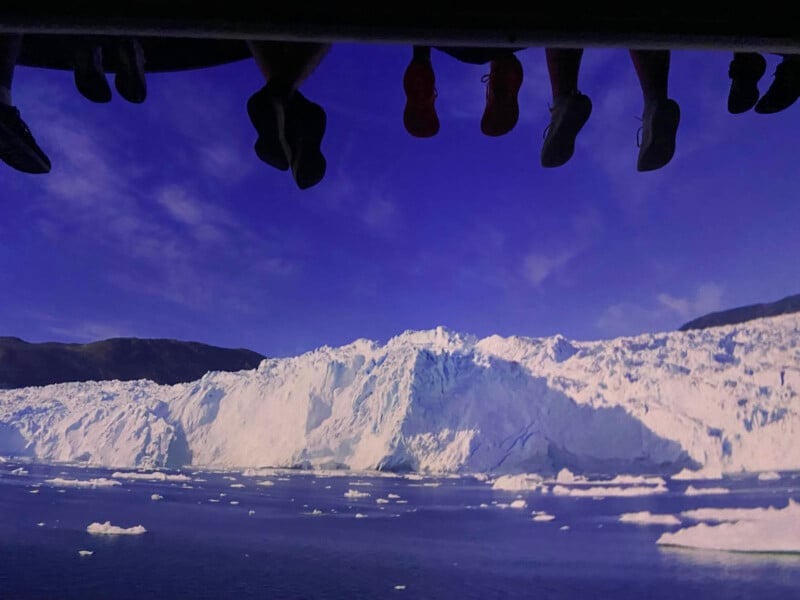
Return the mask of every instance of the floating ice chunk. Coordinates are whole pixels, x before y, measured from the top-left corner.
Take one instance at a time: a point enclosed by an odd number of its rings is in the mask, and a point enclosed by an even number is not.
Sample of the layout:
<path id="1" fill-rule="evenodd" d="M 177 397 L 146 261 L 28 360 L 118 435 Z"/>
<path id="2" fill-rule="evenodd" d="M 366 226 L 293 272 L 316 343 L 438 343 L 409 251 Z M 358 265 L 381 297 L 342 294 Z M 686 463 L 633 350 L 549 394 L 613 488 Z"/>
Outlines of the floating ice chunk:
<path id="1" fill-rule="evenodd" d="M 404 585 L 395 585 L 394 588 L 396 590 L 405 590 L 406 588 L 406 586 Z"/>
<path id="2" fill-rule="evenodd" d="M 685 495 L 689 496 L 704 495 L 709 495 L 726 494 L 731 493 L 729 489 L 720 487 L 696 488 L 690 484 L 685 491 Z"/>
<path id="3" fill-rule="evenodd" d="M 367 516 L 366 514 L 358 513 L 356 513 L 355 516 L 356 519 L 366 518 Z"/>
<path id="4" fill-rule="evenodd" d="M 251 516 L 255 515 L 255 510 L 249 510 L 248 515 Z"/>
<path id="5" fill-rule="evenodd" d="M 365 498 L 370 496 L 370 494 L 366 492 L 361 492 L 357 490 L 349 489 L 344 493 L 344 497 L 354 499 L 361 498 Z"/>
<path id="6" fill-rule="evenodd" d="M 245 485 L 240 483 L 230 484 L 231 489 L 232 488 L 244 488 L 245 486 Z"/>
<path id="7" fill-rule="evenodd" d="M 374 485 L 370 482 L 360 481 L 357 481 L 353 482 L 349 482 L 350 487 L 351 486 L 359 487 L 368 487 Z"/>
<path id="8" fill-rule="evenodd" d="M 323 511 L 318 509 L 314 509 L 310 514 L 314 516 L 319 516 L 323 514 Z"/>
<path id="9" fill-rule="evenodd" d="M 781 476 L 778 472 L 772 471 L 768 471 L 766 472 L 762 472 L 758 474 L 758 479 L 762 481 L 769 481 L 780 480 Z"/>
<path id="10" fill-rule="evenodd" d="M 22 476 L 28 475 L 29 473 L 27 470 L 22 467 L 21 467 L 11 470 L 10 473 L 11 475 Z"/>
<path id="11" fill-rule="evenodd" d="M 800 552 L 800 504 L 790 500 L 786 508 L 750 509 L 747 519 L 713 526 L 703 523 L 682 529 L 675 532 L 662 534 L 657 541 L 658 544 L 741 552 Z"/>
<path id="12" fill-rule="evenodd" d="M 44 527 L 45 525 L 45 523 L 44 522 L 41 522 L 37 523 L 37 526 L 40 527 Z"/>
<path id="13" fill-rule="evenodd" d="M 331 485 L 328 485 L 324 486 L 324 489 L 331 489 L 332 486 Z"/>
<path id="14" fill-rule="evenodd" d="M 151 495 L 151 500 L 155 501 L 162 500 L 163 498 L 163 496 L 159 494 L 155 493 Z"/>
<path id="15" fill-rule="evenodd" d="M 484 508 L 489 508 L 489 505 L 485 503 L 481 503 L 479 506 L 479 508 L 486 509 Z M 399 504 L 399 501 L 398 502 Z"/>
<path id="16" fill-rule="evenodd" d="M 219 499 L 213 498 L 208 500 L 210 501 L 208 502 L 215 503 L 219 503 L 220 501 Z"/>
<path id="17" fill-rule="evenodd" d="M 400 499 L 402 500 L 396 500 L 396 504 L 408 504 L 408 500 L 404 500 Z"/>
<path id="18" fill-rule="evenodd" d="M 375 500 L 377 504 L 387 504 L 389 503 L 389 499 L 379 498 Z"/>
<path id="19" fill-rule="evenodd" d="M 524 509 L 527 508 L 527 503 L 525 500 L 521 499 L 516 499 L 509 504 L 510 508 L 520 509 Z"/>
<path id="20" fill-rule="evenodd" d="M 559 528 L 560 531 L 566 531 L 570 529 L 570 526 L 568 525 L 564 525 Z"/>
<path id="21" fill-rule="evenodd" d="M 39 493 L 39 489 L 38 488 L 36 489 L 29 490 L 29 493 L 33 494 L 37 494 Z"/>
<path id="22" fill-rule="evenodd" d="M 543 481 L 542 477 L 536 474 L 522 474 L 520 475 L 505 475 L 497 478 L 492 485 L 492 489 L 499 490 L 513 491 L 526 490 L 535 490 L 541 487 Z"/>
<path id="23" fill-rule="evenodd" d="M 627 513 L 622 514 L 619 518 L 619 522 L 631 523 L 643 525 L 680 525 L 681 521 L 676 516 L 669 514 L 655 514 L 648 511 L 641 511 L 643 512 Z"/>
<path id="24" fill-rule="evenodd" d="M 634 485 L 666 485 L 665 481 L 662 477 L 656 476 L 624 475 L 617 475 L 613 479 L 603 483 L 611 484 Z"/>
<path id="25" fill-rule="evenodd" d="M 441 485 L 440 482 L 426 482 L 422 484 L 424 488 L 425 487 L 438 487 Z"/>
<path id="26" fill-rule="evenodd" d="M 580 476 L 575 476 L 570 470 L 566 468 L 562 468 L 558 473 L 556 477 L 556 482 L 564 484 L 570 484 L 574 483 L 585 482 L 587 478 Z"/>
<path id="27" fill-rule="evenodd" d="M 544 511 L 534 511 L 532 519 L 538 522 L 545 522 L 554 520 L 555 516 Z"/>
<path id="28" fill-rule="evenodd" d="M 103 523 L 94 522 L 87 526 L 87 532 L 93 535 L 139 535 L 145 533 L 146 529 L 142 525 L 138 525 L 127 528 L 123 528 L 118 526 L 112 525 L 109 520 Z"/>
<path id="29" fill-rule="evenodd" d="M 715 480 L 722 479 L 722 473 L 719 468 L 706 467 L 697 471 L 686 468 L 671 476 L 670 478 L 674 480 Z"/>
<path id="30" fill-rule="evenodd" d="M 94 488 L 120 486 L 121 483 L 112 479 L 102 478 L 95 478 L 87 480 L 56 478 L 48 479 L 43 482 L 56 487 Z"/>
<path id="31" fill-rule="evenodd" d="M 79 556 L 83 557 L 87 557 L 92 555 L 93 553 L 93 551 L 87 550 L 79 550 Z"/>
<path id="32" fill-rule="evenodd" d="M 222 497 L 226 497 L 227 495 L 227 493 L 219 493 L 219 496 Z"/>
<path id="33" fill-rule="evenodd" d="M 223 479 L 231 481 L 236 481 L 236 478 L 231 476 L 223 476 Z"/>
<path id="34" fill-rule="evenodd" d="M 598 486 L 586 488 L 569 488 L 565 486 L 557 485 L 552 488 L 552 493 L 556 495 L 581 497 L 640 496 L 651 495 L 665 493 L 668 491 L 665 485 L 651 486 L 632 486 L 628 487 L 616 486 Z"/>
<path id="35" fill-rule="evenodd" d="M 275 485 L 273 481 L 269 480 L 266 480 L 258 482 L 257 481 L 257 485 L 262 486 L 268 487 L 269 486 L 273 486 Z"/>
<path id="36" fill-rule="evenodd" d="M 746 520 L 756 520 L 765 518 L 777 509 L 771 508 L 703 508 L 681 512 L 682 516 L 690 519 L 699 521 L 732 522 Z M 790 500 L 789 506 L 794 506 L 797 504 Z"/>
<path id="37" fill-rule="evenodd" d="M 401 498 L 401 496 L 397 494 L 392 493 L 388 493 L 390 494 L 387 494 L 387 498 L 392 499 L 397 499 Z"/>
<path id="38" fill-rule="evenodd" d="M 159 471 L 147 472 L 130 472 L 116 471 L 112 473 L 111 477 L 117 479 L 139 480 L 154 481 L 187 482 L 192 480 L 189 476 L 181 474 L 170 474 Z"/>
<path id="39" fill-rule="evenodd" d="M 239 503 L 239 501 L 233 500 L 229 502 L 231 503 L 229 504 L 234 505 L 238 505 Z"/>

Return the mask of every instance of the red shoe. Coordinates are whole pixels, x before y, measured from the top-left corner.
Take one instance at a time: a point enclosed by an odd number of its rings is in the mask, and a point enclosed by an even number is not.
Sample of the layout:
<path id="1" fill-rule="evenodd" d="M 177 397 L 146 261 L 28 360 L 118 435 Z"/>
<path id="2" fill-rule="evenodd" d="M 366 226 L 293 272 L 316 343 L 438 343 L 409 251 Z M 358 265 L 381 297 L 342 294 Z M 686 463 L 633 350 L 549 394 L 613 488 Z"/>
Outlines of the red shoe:
<path id="1" fill-rule="evenodd" d="M 403 119 L 406 130 L 413 136 L 422 138 L 431 137 L 437 134 L 439 130 L 439 121 L 434 105 L 437 94 L 435 87 L 435 77 L 431 63 L 427 62 L 411 61 L 404 74 L 403 85 L 406 97 L 406 102 Z"/>
<path id="2" fill-rule="evenodd" d="M 519 116 L 519 109 L 517 97 L 523 78 L 523 70 L 520 62 L 512 53 L 492 61 L 490 73 L 482 78 L 483 82 L 487 83 L 486 106 L 481 122 L 481 131 L 488 136 L 501 136 L 511 131 L 517 123 Z"/>

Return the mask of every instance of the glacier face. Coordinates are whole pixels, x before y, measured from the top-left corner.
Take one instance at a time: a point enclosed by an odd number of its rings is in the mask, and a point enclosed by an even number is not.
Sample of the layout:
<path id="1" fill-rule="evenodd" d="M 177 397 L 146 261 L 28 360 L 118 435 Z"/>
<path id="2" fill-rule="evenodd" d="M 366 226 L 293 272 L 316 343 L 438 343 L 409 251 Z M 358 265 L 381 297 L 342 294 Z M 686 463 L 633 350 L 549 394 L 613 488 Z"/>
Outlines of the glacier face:
<path id="1" fill-rule="evenodd" d="M 564 467 L 576 472 L 613 473 L 674 473 L 685 467 L 719 469 L 725 472 L 799 469 L 800 459 L 800 315 L 788 315 L 720 328 L 649 335 L 596 342 L 574 342 L 559 336 L 541 339 L 493 336 L 481 339 L 440 329 L 403 333 L 383 344 L 362 339 L 341 348 L 323 348 L 297 357 L 265 360 L 255 371 L 209 373 L 197 382 L 165 386 L 149 382 L 89 382 L 0 391 L 0 455 L 27 456 L 42 461 L 81 461 L 117 467 L 200 465 L 225 468 L 304 465 L 323 468 L 382 469 L 438 472 L 553 473 Z"/>

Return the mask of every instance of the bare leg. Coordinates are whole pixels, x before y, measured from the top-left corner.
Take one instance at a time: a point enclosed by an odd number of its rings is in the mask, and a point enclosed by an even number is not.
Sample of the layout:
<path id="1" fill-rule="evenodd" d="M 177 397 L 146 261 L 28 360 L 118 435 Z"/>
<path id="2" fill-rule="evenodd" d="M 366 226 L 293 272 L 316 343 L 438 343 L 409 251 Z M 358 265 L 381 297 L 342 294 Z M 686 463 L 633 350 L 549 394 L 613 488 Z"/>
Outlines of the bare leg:
<path id="1" fill-rule="evenodd" d="M 295 43 L 268 41 L 249 41 L 248 45 L 257 65 L 266 80 L 276 92 L 290 97 L 318 66 L 330 48 L 330 44 L 304 43 L 299 42 Z"/>
<path id="2" fill-rule="evenodd" d="M 545 48 L 548 72 L 550 80 L 553 99 L 578 92 L 578 85 L 579 71 L 583 53 L 583 49 L 561 48 Z"/>
<path id="3" fill-rule="evenodd" d="M 670 52 L 666 50 L 630 50 L 629 52 L 641 86 L 645 104 L 656 101 L 668 99 L 668 79 L 670 64 Z"/>
<path id="4" fill-rule="evenodd" d="M 7 105 L 12 105 L 11 94 L 11 90 L 14 72 L 17 60 L 21 49 L 23 38 L 23 34 L 0 34 L 0 103 Z"/>

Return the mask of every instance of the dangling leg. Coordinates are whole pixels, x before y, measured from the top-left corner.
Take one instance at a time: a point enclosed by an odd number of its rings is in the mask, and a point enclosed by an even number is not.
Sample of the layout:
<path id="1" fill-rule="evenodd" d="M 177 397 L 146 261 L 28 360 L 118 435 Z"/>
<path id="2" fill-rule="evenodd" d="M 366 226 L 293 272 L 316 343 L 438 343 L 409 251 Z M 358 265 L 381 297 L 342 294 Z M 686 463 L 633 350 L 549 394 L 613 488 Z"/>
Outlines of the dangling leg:
<path id="1" fill-rule="evenodd" d="M 728 73 L 731 81 L 727 105 L 729 114 L 740 114 L 748 111 L 754 107 L 759 99 L 760 93 L 757 84 L 766 71 L 766 60 L 761 54 L 753 52 L 734 52 L 733 59 L 730 64 Z"/>
<path id="2" fill-rule="evenodd" d="M 0 160 L 18 171 L 35 174 L 49 173 L 51 166 L 50 160 L 37 144 L 26 124 L 22 120 L 18 110 L 12 104 L 11 90 L 14 72 L 24 37 L 20 34 L 0 34 Z"/>
<path id="3" fill-rule="evenodd" d="M 103 60 L 103 52 L 102 39 L 91 36 L 87 36 L 76 52 L 74 59 L 74 80 L 77 88 L 84 97 L 93 102 L 100 103 L 110 102 L 112 98 L 112 93 L 105 75 Z"/>
<path id="4" fill-rule="evenodd" d="M 772 114 L 784 110 L 793 104 L 800 96 L 800 55 L 782 54 L 782 60 L 778 65 L 776 69 L 773 82 L 759 102 L 755 105 L 755 112 L 762 114 Z"/>
<path id="5" fill-rule="evenodd" d="M 591 115 L 592 105 L 589 97 L 579 92 L 578 87 L 579 70 L 584 49 L 546 48 L 545 50 L 553 100 L 550 119 L 541 153 L 541 163 L 543 167 L 551 168 L 560 166 L 568 162 L 574 153 L 576 137 Z"/>
<path id="6" fill-rule="evenodd" d="M 408 133 L 415 137 L 423 138 L 432 137 L 438 133 L 440 125 L 435 106 L 435 102 L 437 94 L 435 86 L 435 76 L 431 60 L 431 48 L 427 46 L 414 46 L 412 59 L 405 70 L 403 81 L 403 85 L 406 101 L 403 117 L 404 125 Z"/>
<path id="7" fill-rule="evenodd" d="M 134 38 L 123 38 L 117 42 L 117 53 L 119 64 L 115 78 L 115 87 L 122 97 L 132 103 L 142 103 L 146 100 L 147 91 L 145 75 L 145 54 L 140 42 Z"/>
<path id="8" fill-rule="evenodd" d="M 298 187 L 305 189 L 319 183 L 325 175 L 326 161 L 321 151 L 321 144 L 326 127 L 326 116 L 322 107 L 308 100 L 297 89 L 317 67 L 331 47 L 327 44 L 261 41 L 248 42 L 257 65 L 267 81 L 266 85 L 249 99 L 247 105 L 248 114 L 259 136 L 254 149 L 261 160 L 280 170 L 287 170 L 290 166 Z"/>
<path id="9" fill-rule="evenodd" d="M 519 116 L 518 93 L 521 87 L 523 79 L 523 69 L 521 64 L 514 53 L 515 49 L 499 50 L 490 62 L 490 72 L 482 78 L 487 86 L 485 107 L 481 122 L 481 132 L 488 136 L 498 136 L 505 135 L 513 129 L 518 121 Z"/>
<path id="10" fill-rule="evenodd" d="M 658 169 L 669 163 L 675 153 L 675 142 L 680 116 L 679 105 L 673 100 L 668 98 L 668 79 L 670 63 L 670 50 L 630 50 L 630 55 L 642 88 L 644 103 L 642 134 L 637 165 L 637 171 L 649 171 Z"/>

